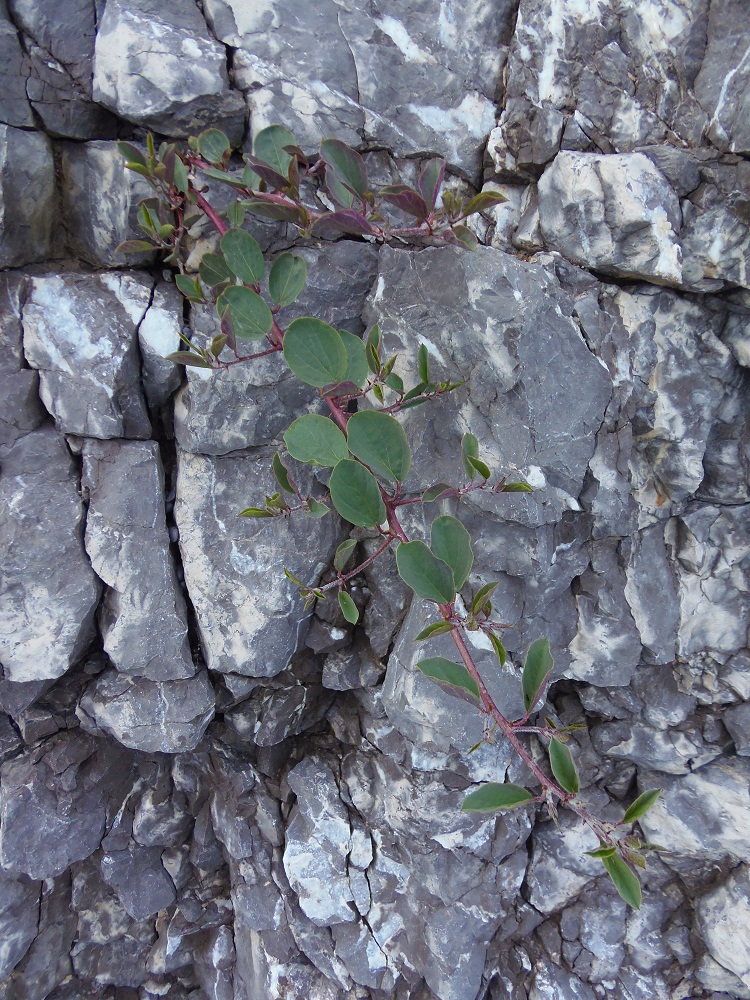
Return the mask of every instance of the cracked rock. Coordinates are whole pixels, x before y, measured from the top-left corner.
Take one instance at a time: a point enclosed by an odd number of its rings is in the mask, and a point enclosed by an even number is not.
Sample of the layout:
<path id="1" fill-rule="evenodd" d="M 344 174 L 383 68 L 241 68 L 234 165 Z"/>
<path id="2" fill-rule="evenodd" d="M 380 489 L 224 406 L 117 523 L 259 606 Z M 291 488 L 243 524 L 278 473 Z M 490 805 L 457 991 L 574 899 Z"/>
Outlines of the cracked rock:
<path id="1" fill-rule="evenodd" d="M 53 255 L 53 240 L 57 214 L 57 192 L 52 147 L 48 138 L 40 133 L 27 131 L 0 124 L 0 221 L 2 228 L 0 235 L 0 268 L 16 267 L 48 258 Z"/>
<path id="2" fill-rule="evenodd" d="M 26 281 L 22 276 L 7 272 L 0 275 L 0 448 L 14 444 L 17 438 L 39 426 L 47 416 L 39 398 L 39 375 L 27 366 L 23 355 L 21 312 L 26 292 Z"/>

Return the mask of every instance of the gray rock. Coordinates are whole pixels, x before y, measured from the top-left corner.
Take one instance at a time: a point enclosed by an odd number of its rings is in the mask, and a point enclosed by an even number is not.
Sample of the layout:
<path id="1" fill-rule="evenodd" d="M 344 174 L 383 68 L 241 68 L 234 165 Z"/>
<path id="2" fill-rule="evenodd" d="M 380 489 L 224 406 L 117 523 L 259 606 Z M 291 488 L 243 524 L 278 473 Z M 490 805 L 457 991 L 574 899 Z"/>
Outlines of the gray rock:
<path id="1" fill-rule="evenodd" d="M 567 817 L 561 819 L 559 828 L 549 823 L 539 826 L 532 835 L 534 848 L 527 878 L 530 903 L 543 913 L 551 913 L 562 909 L 575 899 L 591 881 L 602 873 L 601 862 L 586 856 L 585 851 L 594 849 L 598 844 L 597 838 L 589 829 L 575 819 Z"/>
<path id="2" fill-rule="evenodd" d="M 3 226 L 0 241 L 0 268 L 15 267 L 45 259 L 52 255 L 54 231 L 57 217 L 58 203 L 52 147 L 48 138 L 42 134 L 19 129 L 0 124 L 0 222 Z"/>
<path id="3" fill-rule="evenodd" d="M 125 168 L 125 158 L 118 152 L 115 141 L 93 141 L 84 143 L 63 143 L 61 162 L 63 218 L 67 229 L 69 246 L 73 254 L 96 266 L 122 267 L 124 263 L 135 266 L 154 262 L 156 253 L 124 254 L 115 251 L 124 240 L 144 238 L 136 219 L 139 202 L 153 195 L 153 190 L 144 177 Z"/>
<path id="4" fill-rule="evenodd" d="M 739 978 L 746 988 L 750 990 L 750 948 L 745 930 L 750 919 L 750 865 L 740 865 L 726 881 L 697 901 L 697 919 L 699 931 L 713 958 L 724 968 Z"/>
<path id="5" fill-rule="evenodd" d="M 688 774 L 721 755 L 721 747 L 706 745 L 699 730 L 692 727 L 685 732 L 672 730 L 659 731 L 652 727 L 630 721 L 594 727 L 591 731 L 593 745 L 600 754 L 619 760 L 630 761 L 643 768 L 673 775 Z"/>
<path id="6" fill-rule="evenodd" d="M 260 446 L 279 439 L 294 418 L 320 405 L 316 392 L 292 376 L 282 359 L 275 354 L 218 373 L 192 368 L 187 369 L 187 384 L 178 396 L 175 406 L 175 432 L 179 445 L 187 451 L 209 454 L 222 454 L 243 448 Z M 377 268 L 377 251 L 369 245 L 343 240 L 328 246 L 300 249 L 296 251 L 308 264 L 308 285 L 295 304 L 281 312 L 279 321 L 284 329 L 297 317 L 312 315 L 338 328 L 357 333 L 362 331 L 361 315 L 365 297 L 372 285 Z M 205 306 L 191 310 L 192 333 L 201 345 L 220 331 L 215 311 Z M 257 347 L 249 343 L 244 353 L 255 354 Z M 232 359 L 231 353 L 225 348 L 225 359 Z"/>
<path id="7" fill-rule="evenodd" d="M 136 920 L 144 920 L 170 905 L 176 897 L 175 888 L 161 862 L 161 851 L 158 847 L 144 848 L 131 842 L 127 849 L 103 854 L 100 863 L 103 880 L 114 890 L 128 914 Z"/>
<path id="8" fill-rule="evenodd" d="M 23 315 L 25 352 L 29 363 L 40 371 L 41 398 L 63 432 L 106 439 L 116 437 L 149 438 L 151 428 L 141 388 L 137 330 L 148 308 L 151 297 L 151 282 L 147 277 L 119 272 L 96 275 L 73 274 L 51 275 L 31 279 Z"/>
<path id="9" fill-rule="evenodd" d="M 315 582 L 332 557 L 340 530 L 333 514 L 314 520 L 299 512 L 287 520 L 239 519 L 238 512 L 277 488 L 270 472 L 271 451 L 256 451 L 215 458 L 180 452 L 175 512 L 188 591 L 195 609 L 207 666 L 214 671 L 254 677 L 272 677 L 285 669 L 295 651 L 304 642 L 310 613 L 304 611 L 295 585 L 281 575 L 282 566 L 302 580 Z M 303 472 L 295 479 L 303 493 L 311 490 L 311 481 Z"/>
<path id="10" fill-rule="evenodd" d="M 18 437 L 38 427 L 44 419 L 46 414 L 39 398 L 38 387 L 38 374 L 26 366 L 23 351 L 21 317 L 22 304 L 26 293 L 26 281 L 22 276 L 7 272 L 0 275 L 0 447 L 12 446 Z"/>
<path id="11" fill-rule="evenodd" d="M 711 4 L 708 25 L 708 43 L 695 84 L 696 98 L 710 119 L 708 126 L 708 136 L 719 148 L 741 153 L 750 152 L 750 130 L 746 118 L 750 80 L 747 53 L 750 37 L 747 26 L 738 28 L 745 22 L 736 20 L 743 7 L 737 0 L 722 0 L 718 3 Z"/>
<path id="12" fill-rule="evenodd" d="M 558 251 L 575 263 L 621 277 L 646 279 L 657 283 L 680 284 L 682 277 L 682 257 L 678 239 L 681 217 L 678 199 L 661 172 L 641 153 L 606 156 L 585 153 L 561 152 L 539 181 L 539 207 L 542 235 L 547 248 Z"/>
<path id="13" fill-rule="evenodd" d="M 583 982 L 578 978 L 564 969 L 546 962 L 539 962 L 535 968 L 533 981 L 529 995 L 529 1000 L 594 1000 L 596 994 Z"/>
<path id="14" fill-rule="evenodd" d="M 2 522 L 3 571 L 0 592 L 0 655 L 6 680 L 13 682 L 31 682 L 60 676 L 83 655 L 93 636 L 93 619 L 99 596 L 99 585 L 84 554 L 80 535 L 85 512 L 77 491 L 77 478 L 71 457 L 62 439 L 50 428 L 44 428 L 21 437 L 12 448 L 3 450 L 0 486 L 6 512 Z"/>
<path id="15" fill-rule="evenodd" d="M 33 128 L 35 124 L 33 115 L 28 99 L 25 84 L 26 66 L 17 31 L 8 15 L 7 3 L 3 2 L 0 6 L 0 66 L 5 67 L 0 71 L 1 77 L 0 96 L 0 120 L 9 125 L 24 128 Z"/>
<path id="16" fill-rule="evenodd" d="M 241 95 L 229 89 L 225 49 L 211 37 L 198 9 L 173 3 L 158 3 L 153 0 L 108 0 L 98 27 L 95 48 L 93 92 L 95 100 L 125 119 L 174 137 L 195 134 L 210 126 L 222 128 L 235 143 L 241 138 L 245 119 L 245 105 Z"/>
<path id="17" fill-rule="evenodd" d="M 734 742 L 737 754 L 741 756 L 750 756 L 750 703 L 746 702 L 728 710 L 723 716 L 722 720 Z"/>
<path id="18" fill-rule="evenodd" d="M 2 902 L 0 902 L 0 929 L 2 933 L 0 940 L 0 980 L 5 979 L 20 962 L 38 932 L 40 884 L 28 880 L 10 877 L 3 874 L 0 878 L 0 885 L 2 889 Z"/>
<path id="19" fill-rule="evenodd" d="M 657 663 L 671 663 L 675 657 L 679 619 L 679 604 L 675 574 L 667 553 L 662 526 L 658 525 L 633 534 L 629 548 L 624 593 L 644 647 L 644 654 Z"/>
<path id="20" fill-rule="evenodd" d="M 115 813 L 123 796 L 122 786 L 129 776 L 130 759 L 110 745 L 101 743 L 81 732 L 58 735 L 15 759 L 4 763 L 0 769 L 0 866 L 8 872 L 24 874 L 36 879 L 47 879 L 62 873 L 74 862 L 85 859 L 100 846 L 110 808 Z"/>
<path id="21" fill-rule="evenodd" d="M 85 546 L 93 568 L 106 587 L 99 622 L 105 651 L 118 671 L 156 681 L 170 681 L 191 677 L 196 671 L 188 645 L 185 601 L 177 581 L 170 551 L 164 511 L 164 475 L 157 444 L 153 442 L 93 441 L 84 444 L 82 487 L 89 495 L 89 507 L 86 525 Z"/>
<path id="22" fill-rule="evenodd" d="M 750 284 L 750 229 L 746 210 L 747 188 L 750 181 L 750 167 L 744 162 L 737 165 L 736 171 L 713 171 L 712 183 L 703 184 L 689 199 L 683 202 L 683 224 L 680 236 L 684 259 L 683 280 L 688 287 L 700 292 L 718 291 L 724 287 L 737 285 L 747 288 Z"/>
<path id="23" fill-rule="evenodd" d="M 166 405 L 182 381 L 181 369 L 166 359 L 167 355 L 179 351 L 181 344 L 183 298 L 175 285 L 160 282 L 154 289 L 150 304 L 138 328 L 138 332 L 144 393 L 149 409 L 157 412 Z"/>
<path id="24" fill-rule="evenodd" d="M 194 749 L 214 715 L 214 693 L 206 672 L 201 672 L 185 680 L 153 681 L 143 677 L 130 677 L 109 669 L 88 687 L 79 704 L 78 715 L 84 727 L 92 731 L 103 730 L 125 746 L 150 753 L 178 753 Z"/>
<path id="25" fill-rule="evenodd" d="M 252 742 L 259 746 L 275 746 L 290 737 L 298 735 L 318 723 L 324 716 L 333 699 L 320 684 L 293 684 L 276 688 L 272 686 L 258 688 L 250 698 L 225 714 L 226 722 L 242 740 Z"/>
<path id="26" fill-rule="evenodd" d="M 182 845 L 188 839 L 193 826 L 193 820 L 183 796 L 178 791 L 167 797 L 166 792 L 159 789 L 147 789 L 138 801 L 133 820 L 133 837 L 136 842 L 146 847 L 176 847 Z"/>

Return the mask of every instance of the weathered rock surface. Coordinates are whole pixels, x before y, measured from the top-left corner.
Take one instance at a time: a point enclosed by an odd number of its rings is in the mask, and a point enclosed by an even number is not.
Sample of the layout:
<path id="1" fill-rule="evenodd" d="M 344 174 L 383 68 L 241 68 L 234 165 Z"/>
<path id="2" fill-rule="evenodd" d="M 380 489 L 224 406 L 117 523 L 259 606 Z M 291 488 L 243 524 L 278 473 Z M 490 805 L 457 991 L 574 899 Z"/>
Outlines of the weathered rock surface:
<path id="1" fill-rule="evenodd" d="M 59 677 L 84 654 L 94 634 L 94 615 L 99 599 L 99 586 L 83 550 L 81 535 L 85 511 L 77 491 L 78 480 L 66 443 L 50 428 L 43 428 L 21 437 L 13 446 L 0 452 L 0 483 L 5 511 L 0 529 L 3 570 L 0 585 L 0 657 L 5 678 L 13 682 L 29 682 Z"/>
<path id="2" fill-rule="evenodd" d="M 52 146 L 45 135 L 0 124 L 0 223 L 3 231 L 0 237 L 0 268 L 16 267 L 52 257 L 54 231 L 57 214 L 58 200 Z"/>
<path id="3" fill-rule="evenodd" d="M 23 353 L 21 311 L 26 292 L 26 282 L 22 276 L 12 273 L 1 273 L 0 278 L 0 447 L 13 445 L 17 438 L 39 426 L 47 416 L 39 398 L 37 373 L 27 367 Z"/>

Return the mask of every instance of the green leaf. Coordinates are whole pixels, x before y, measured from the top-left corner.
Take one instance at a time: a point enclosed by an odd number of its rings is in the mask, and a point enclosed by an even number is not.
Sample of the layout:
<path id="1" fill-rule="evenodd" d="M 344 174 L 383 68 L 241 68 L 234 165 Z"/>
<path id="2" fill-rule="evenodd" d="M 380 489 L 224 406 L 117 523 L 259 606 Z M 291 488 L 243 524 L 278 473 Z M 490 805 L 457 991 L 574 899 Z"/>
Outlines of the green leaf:
<path id="1" fill-rule="evenodd" d="M 174 174 L 173 176 L 174 184 L 178 191 L 184 194 L 188 193 L 189 184 L 187 171 L 183 162 L 179 156 L 176 156 L 174 162 Z"/>
<path id="2" fill-rule="evenodd" d="M 472 614 L 478 614 L 488 602 L 490 594 L 499 586 L 499 582 L 494 582 L 482 586 L 477 592 L 472 601 L 471 610 Z"/>
<path id="3" fill-rule="evenodd" d="M 336 465 L 330 478 L 329 487 L 333 504 L 337 511 L 343 518 L 356 525 L 363 527 L 374 527 L 386 521 L 387 514 L 377 482 L 373 475 L 358 462 L 350 459 L 344 459 Z"/>
<path id="4" fill-rule="evenodd" d="M 152 252 L 158 248 L 146 240 L 133 239 L 124 241 L 119 244 L 116 249 L 116 253 L 126 254 L 133 253 Z"/>
<path id="5" fill-rule="evenodd" d="M 141 150 L 131 143 L 119 140 L 116 144 L 117 149 L 121 156 L 129 163 L 134 163 L 142 166 L 146 166 L 146 159 Z"/>
<path id="6" fill-rule="evenodd" d="M 340 181 L 332 170 L 326 171 L 325 181 L 326 187 L 333 200 L 344 209 L 351 209 L 355 201 L 355 194 Z"/>
<path id="7" fill-rule="evenodd" d="M 475 213 L 484 211 L 496 205 L 503 203 L 507 201 L 507 197 L 498 192 L 488 191 L 483 191 L 472 198 L 464 208 L 464 215 L 468 216 Z"/>
<path id="8" fill-rule="evenodd" d="M 368 367 L 365 346 L 360 338 L 346 330 L 339 330 L 347 355 L 347 365 L 345 373 L 342 379 L 343 382 L 350 382 L 360 388 L 364 385 L 368 376 Z"/>
<path id="9" fill-rule="evenodd" d="M 456 241 L 461 244 L 467 249 L 472 251 L 476 250 L 479 244 L 475 235 L 466 225 L 455 225 L 451 231 Z"/>
<path id="10" fill-rule="evenodd" d="M 526 789 L 511 783 L 500 783 L 488 782 L 466 796 L 461 807 L 462 811 L 477 812 L 492 812 L 502 809 L 508 809 L 523 805 L 533 800 L 534 796 Z"/>
<path id="11" fill-rule="evenodd" d="M 421 344 L 418 349 L 418 371 L 419 377 L 421 382 L 429 383 L 429 356 L 427 348 L 424 344 Z"/>
<path id="12" fill-rule="evenodd" d="M 602 843 L 600 847 L 594 850 L 585 852 L 586 855 L 599 859 L 610 857 L 616 853 L 616 846 L 608 846 Z"/>
<path id="13" fill-rule="evenodd" d="M 307 499 L 309 517 L 310 516 L 316 518 L 324 516 L 330 512 L 330 508 L 326 505 L 318 501 L 311 497 Z"/>
<path id="14" fill-rule="evenodd" d="M 191 301 L 199 302 L 203 301 L 203 294 L 197 279 L 183 274 L 177 274 L 175 277 L 175 283 L 180 292 Z"/>
<path id="15" fill-rule="evenodd" d="M 202 259 L 199 268 L 199 272 L 201 281 L 210 288 L 214 288 L 224 283 L 234 281 L 234 275 L 224 259 L 221 255 L 213 253 L 206 253 Z"/>
<path id="16" fill-rule="evenodd" d="M 297 460 L 311 465 L 334 468 L 341 460 L 348 458 L 348 450 L 345 436 L 332 420 L 321 415 L 307 414 L 294 420 L 283 436 L 285 444 L 290 455 Z"/>
<path id="17" fill-rule="evenodd" d="M 452 626 L 449 622 L 441 621 L 426 626 L 413 640 L 415 642 L 423 641 L 431 637 L 451 631 Z"/>
<path id="18" fill-rule="evenodd" d="M 443 181 L 445 170 L 445 161 L 438 159 L 432 159 L 426 163 L 419 175 L 418 182 L 418 188 L 428 206 L 431 212 L 435 206 L 440 187 Z"/>
<path id="19" fill-rule="evenodd" d="M 524 482 L 515 482 L 504 485 L 501 492 L 508 493 L 534 493 L 533 488 Z"/>
<path id="20" fill-rule="evenodd" d="M 231 229 L 221 237 L 220 245 L 227 264 L 234 274 L 247 284 L 256 284 L 263 280 L 265 267 L 262 252 L 258 243 L 249 233 L 242 229 Z"/>
<path id="21" fill-rule="evenodd" d="M 240 190 L 244 190 L 247 186 L 241 177 L 229 173 L 224 170 L 208 167 L 201 168 L 201 174 L 205 177 L 233 187 Z"/>
<path id="22" fill-rule="evenodd" d="M 571 793 L 575 794 L 579 793 L 579 777 L 569 748 L 553 737 L 550 741 L 549 750 L 550 762 L 553 774 L 562 788 Z"/>
<path id="23" fill-rule="evenodd" d="M 333 563 L 334 569 L 340 572 L 343 570 L 356 547 L 358 543 L 355 539 L 347 539 L 339 545 L 335 553 Z"/>
<path id="24" fill-rule="evenodd" d="M 347 365 L 347 353 L 343 340 L 337 331 L 324 322 L 315 318 L 305 317 L 294 320 L 289 326 L 284 337 L 283 351 L 285 360 L 294 374 L 304 383 L 319 388 L 341 381 L 345 376 Z"/>
<path id="25" fill-rule="evenodd" d="M 448 565 L 436 557 L 425 543 L 419 540 L 399 544 L 396 554 L 397 568 L 400 577 L 420 598 L 442 604 L 450 604 L 455 596 L 453 573 Z"/>
<path id="26" fill-rule="evenodd" d="M 356 412 L 348 421 L 347 430 L 348 447 L 352 454 L 378 474 L 391 481 L 403 482 L 411 466 L 411 454 L 405 432 L 399 422 L 388 414 L 372 410 Z"/>
<path id="27" fill-rule="evenodd" d="M 175 363 L 198 368 L 211 369 L 212 365 L 202 357 L 191 352 L 187 351 L 181 351 L 167 355 L 165 359 Z"/>
<path id="28" fill-rule="evenodd" d="M 442 657 L 435 657 L 419 661 L 416 665 L 422 674 L 448 689 L 451 693 L 468 694 L 472 701 L 480 702 L 480 693 L 477 683 L 464 666 Z"/>
<path id="29" fill-rule="evenodd" d="M 523 668 L 522 681 L 523 701 L 525 710 L 528 714 L 536 704 L 553 667 L 553 660 L 548 639 L 542 638 L 533 641 L 529 647 Z"/>
<path id="30" fill-rule="evenodd" d="M 497 636 L 494 633 L 490 632 L 485 634 L 487 634 L 493 647 L 493 649 L 498 658 L 501 667 L 505 666 L 507 659 L 507 654 L 503 644 Z"/>
<path id="31" fill-rule="evenodd" d="M 340 607 L 346 621 L 352 624 L 356 624 L 359 619 L 359 612 L 354 601 L 348 593 L 341 591 L 338 595 L 338 599 Z"/>
<path id="32" fill-rule="evenodd" d="M 244 205 L 239 200 L 235 199 L 228 206 L 226 210 L 227 218 L 231 226 L 236 229 L 240 229 L 245 221 L 246 211 Z"/>
<path id="33" fill-rule="evenodd" d="M 362 199 L 367 189 L 367 171 L 365 163 L 360 154 L 340 140 L 334 139 L 327 139 L 322 142 L 320 148 L 321 157 L 328 167 L 333 170 L 339 180 L 343 185 Z"/>
<path id="34" fill-rule="evenodd" d="M 272 471 L 281 489 L 292 494 L 295 492 L 294 488 L 291 486 L 288 475 L 288 471 L 284 465 L 278 453 L 275 453 L 272 460 Z"/>
<path id="35" fill-rule="evenodd" d="M 215 128 L 210 128 L 201 133 L 198 137 L 198 148 L 202 157 L 209 162 L 215 164 L 223 162 L 224 155 L 232 148 L 228 138 L 223 132 Z"/>
<path id="36" fill-rule="evenodd" d="M 258 518 L 267 518 L 275 516 L 266 509 L 254 507 L 249 507 L 239 512 L 239 516 L 243 517 Z"/>
<path id="37" fill-rule="evenodd" d="M 274 302 L 282 307 L 288 306 L 296 300 L 304 288 L 307 280 L 307 265 L 304 259 L 289 253 L 282 253 L 275 260 L 269 273 L 268 286 L 269 292 Z"/>
<path id="38" fill-rule="evenodd" d="M 426 503 L 430 503 L 435 501 L 442 497 L 447 491 L 452 491 L 454 488 L 448 484 L 442 483 L 436 483 L 427 490 L 425 492 L 422 497 L 422 501 Z"/>
<path id="39" fill-rule="evenodd" d="M 392 372 L 384 379 L 384 383 L 387 387 L 400 394 L 404 394 L 404 384 L 402 379 L 396 373 Z"/>
<path id="40" fill-rule="evenodd" d="M 284 221 L 293 223 L 299 225 L 303 225 L 303 219 L 301 210 L 293 205 L 286 205 L 266 202 L 261 199 L 257 198 L 242 202 L 243 206 L 252 213 L 263 218 L 268 218 L 277 221 Z"/>
<path id="41" fill-rule="evenodd" d="M 221 295 L 217 303 L 217 310 L 220 317 L 228 307 L 235 336 L 243 339 L 258 340 L 263 339 L 270 330 L 273 323 L 273 317 L 267 305 L 259 295 L 245 286 L 233 285 L 226 289 Z"/>
<path id="42" fill-rule="evenodd" d="M 640 909 L 642 901 L 642 895 L 640 883 L 636 875 L 625 862 L 617 854 L 602 858 L 602 862 L 622 899 L 630 906 L 636 910 Z"/>
<path id="43" fill-rule="evenodd" d="M 644 792 L 628 807 L 623 818 L 623 823 L 630 823 L 635 821 L 645 814 L 654 804 L 661 794 L 662 789 L 652 789 Z"/>
<path id="44" fill-rule="evenodd" d="M 437 558 L 442 560 L 450 567 L 453 574 L 455 590 L 460 591 L 466 580 L 473 564 L 474 558 L 471 546 L 471 536 L 462 523 L 452 516 L 444 515 L 436 518 L 431 527 L 430 547 Z"/>
<path id="45" fill-rule="evenodd" d="M 463 436 L 461 445 L 464 470 L 472 481 L 476 471 L 473 466 L 468 462 L 469 458 L 478 458 L 478 441 L 475 435 L 467 433 Z"/>
<path id="46" fill-rule="evenodd" d="M 474 470 L 480 474 L 484 480 L 488 480 L 491 475 L 491 471 L 488 465 L 479 459 L 472 456 L 467 456 L 467 462 L 471 467 Z"/>
<path id="47" fill-rule="evenodd" d="M 262 130 L 256 135 L 253 145 L 253 152 L 258 159 L 263 161 L 283 177 L 287 177 L 292 157 L 283 147 L 288 146 L 296 146 L 297 142 L 292 133 L 281 125 L 272 125 Z"/>

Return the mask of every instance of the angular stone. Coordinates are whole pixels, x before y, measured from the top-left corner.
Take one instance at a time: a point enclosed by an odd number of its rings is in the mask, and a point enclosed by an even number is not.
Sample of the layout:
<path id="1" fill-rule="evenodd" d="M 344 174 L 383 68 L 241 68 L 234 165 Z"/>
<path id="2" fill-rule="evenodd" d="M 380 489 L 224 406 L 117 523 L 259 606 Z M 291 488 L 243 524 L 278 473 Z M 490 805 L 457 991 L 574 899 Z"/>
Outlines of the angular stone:
<path id="1" fill-rule="evenodd" d="M 210 126 L 222 128 L 234 142 L 238 142 L 244 129 L 245 105 L 241 95 L 229 89 L 225 50 L 210 34 L 197 7 L 175 3 L 158 3 L 154 0 L 109 0 L 99 23 L 95 46 L 93 98 L 121 117 L 167 135 L 184 136 L 197 133 Z"/>
<path id="2" fill-rule="evenodd" d="M 0 980 L 4 980 L 20 962 L 37 934 L 39 917 L 39 883 L 0 874 Z"/>
<path id="3" fill-rule="evenodd" d="M 53 239 L 58 210 L 58 202 L 54 163 L 51 143 L 45 135 L 0 124 L 0 223 L 3 231 L 0 237 L 0 268 L 16 267 L 52 257 Z"/>
<path id="4" fill-rule="evenodd" d="M 247 447 L 257 447 L 279 439 L 294 418 L 320 404 L 317 394 L 293 376 L 280 357 L 273 355 L 216 373 L 187 368 L 187 384 L 177 398 L 175 406 L 175 432 L 179 445 L 188 451 L 206 454 L 221 454 Z M 365 297 L 374 282 L 377 265 L 377 251 L 369 245 L 343 240 L 331 245 L 295 250 L 308 264 L 308 284 L 298 300 L 279 314 L 284 330 L 291 321 L 302 316 L 314 316 L 336 327 L 358 333 L 362 331 L 361 315 Z M 214 308 L 199 307 L 191 311 L 193 335 L 201 345 L 220 331 Z M 251 343 L 243 350 L 247 354 L 255 353 L 258 346 Z M 225 360 L 234 357 L 225 349 Z"/>
<path id="5" fill-rule="evenodd" d="M 130 766 L 130 759 L 110 744 L 99 742 L 79 731 L 52 737 L 39 747 L 3 764 L 0 770 L 0 866 L 9 872 L 26 874 L 31 878 L 46 879 L 64 872 L 73 862 L 85 859 L 97 849 L 104 834 L 107 817 L 119 807 Z"/>
<path id="6" fill-rule="evenodd" d="M 596 994 L 583 982 L 577 977 L 556 965 L 544 962 L 537 965 L 528 1000 L 594 1000 Z"/>
<path id="7" fill-rule="evenodd" d="M 632 762 L 640 768 L 676 775 L 689 774 L 721 755 L 721 748 L 706 745 L 699 730 L 692 727 L 686 732 L 671 730 L 660 731 L 649 726 L 630 721 L 592 727 L 591 734 L 594 747 L 603 756 Z"/>
<path id="8" fill-rule="evenodd" d="M 168 355 L 180 349 L 181 343 L 183 298 L 176 286 L 170 283 L 159 283 L 154 289 L 151 302 L 138 328 L 138 335 L 141 359 L 144 394 L 149 408 L 153 412 L 157 412 L 166 405 L 182 381 L 181 369 L 171 361 L 166 360 Z"/>
<path id="9" fill-rule="evenodd" d="M 666 549 L 663 526 L 658 525 L 633 535 L 629 548 L 624 593 L 644 647 L 644 651 L 655 663 L 671 663 L 675 658 L 679 620 L 679 605 L 675 573 Z"/>
<path id="10" fill-rule="evenodd" d="M 99 622 L 105 651 L 118 671 L 158 681 L 184 679 L 196 673 L 188 644 L 185 602 L 177 581 L 170 551 L 164 509 L 164 474 L 159 455 L 159 447 L 155 442 L 93 441 L 84 444 L 82 488 L 88 491 L 89 507 L 86 525 L 85 546 L 95 572 L 106 586 Z"/>
<path id="11" fill-rule="evenodd" d="M 747 935 L 747 928 L 750 921 L 750 865 L 740 865 L 727 880 L 697 902 L 697 920 L 699 930 L 712 956 L 720 965 L 741 979 L 745 987 L 750 989 L 750 946 Z"/>
<path id="12" fill-rule="evenodd" d="M 683 281 L 686 286 L 700 292 L 710 292 L 737 285 L 746 288 L 750 287 L 750 226 L 746 210 L 747 192 L 750 181 L 750 164 L 742 161 L 733 169 L 722 169 L 722 164 L 702 164 L 702 175 L 708 179 L 691 197 L 683 202 L 683 222 L 680 239 L 683 250 Z"/>
<path id="13" fill-rule="evenodd" d="M 734 742 L 737 754 L 741 756 L 750 756 L 750 703 L 745 703 L 730 709 L 723 715 L 722 720 Z"/>
<path id="14" fill-rule="evenodd" d="M 58 429 L 66 433 L 102 438 L 127 437 L 148 438 L 152 433 L 142 392 L 136 332 L 150 304 L 151 282 L 146 276 L 114 272 L 100 275 L 71 274 L 51 275 L 31 279 L 24 314 L 24 345 L 28 362 L 40 371 L 40 390 L 43 401 L 55 419 Z"/>
<path id="15" fill-rule="evenodd" d="M 145 238 L 136 220 L 139 202 L 153 195 L 153 190 L 144 177 L 125 168 L 125 158 L 118 152 L 115 141 L 93 141 L 84 143 L 62 143 L 62 207 L 70 248 L 73 254 L 96 266 L 121 267 L 126 263 L 135 266 L 154 263 L 156 252 L 124 255 L 115 251 L 124 240 Z"/>
<path id="16" fill-rule="evenodd" d="M 576 898 L 591 881 L 602 873 L 601 861 L 586 856 L 585 852 L 598 846 L 597 837 L 576 819 L 566 817 L 561 819 L 559 829 L 548 822 L 536 828 L 533 834 L 534 849 L 528 873 L 529 899 L 533 906 L 544 913 L 552 913 L 565 907 Z"/>
<path id="17" fill-rule="evenodd" d="M 331 559 L 339 536 L 339 523 L 333 512 L 320 519 L 310 519 L 303 513 L 296 513 L 288 520 L 238 518 L 238 512 L 278 489 L 270 472 L 271 451 L 261 450 L 215 458 L 179 452 L 175 517 L 179 530 L 186 585 L 195 609 L 207 666 L 214 671 L 254 677 L 273 677 L 287 667 L 294 652 L 303 644 L 309 623 L 309 613 L 305 612 L 296 587 L 281 574 L 281 566 L 305 581 L 315 582 Z M 313 485 L 302 466 L 294 478 L 304 495 Z"/>
<path id="18" fill-rule="evenodd" d="M 26 291 L 26 280 L 21 276 L 11 272 L 0 273 L 0 448 L 13 445 L 18 437 L 38 427 L 46 416 L 38 391 L 38 374 L 26 366 L 23 351 L 21 317 L 22 304 Z"/>
<path id="19" fill-rule="evenodd" d="M 708 43 L 698 76 L 695 81 L 695 92 L 697 100 L 710 118 L 708 130 L 709 139 L 720 148 L 747 154 L 750 150 L 750 126 L 747 121 L 747 111 L 750 98 L 750 64 L 747 53 L 750 46 L 750 32 L 742 15 L 744 10 L 741 0 L 722 0 L 711 4 L 708 22 Z"/>
<path id="20" fill-rule="evenodd" d="M 6 2 L 1 2 L 0 7 L 0 70 L 0 120 L 9 125 L 24 128 L 33 128 L 35 124 L 34 117 L 29 103 L 25 85 L 26 63 L 17 32 L 8 15 Z"/>
<path id="21" fill-rule="evenodd" d="M 159 847 L 145 848 L 131 842 L 127 849 L 103 854 L 100 864 L 103 880 L 115 891 L 125 910 L 136 920 L 144 920 L 170 905 L 176 897 L 175 888 L 161 861 L 161 851 Z"/>
<path id="22" fill-rule="evenodd" d="M 681 217 L 678 199 L 662 174 L 647 157 L 639 153 L 603 156 L 585 153 L 561 152 L 539 181 L 539 206 L 542 234 L 547 248 L 558 251 L 574 263 L 625 278 L 640 278 L 658 283 L 680 283 L 682 278 L 682 257 L 678 239 Z"/>
<path id="23" fill-rule="evenodd" d="M 90 731 L 103 730 L 125 746 L 150 753 L 179 753 L 194 749 L 214 715 L 215 694 L 205 671 L 185 680 L 154 681 L 141 677 L 129 677 L 111 669 L 90 684 L 79 703 L 78 715 L 83 725 Z"/>
<path id="24" fill-rule="evenodd" d="M 78 481 L 71 457 L 62 439 L 48 426 L 21 437 L 12 448 L 3 450 L 0 486 L 5 512 L 0 529 L 3 553 L 3 570 L 0 588 L 0 658 L 5 678 L 12 682 L 30 682 L 59 677 L 82 656 L 93 636 L 93 619 L 99 596 L 99 585 L 84 554 L 80 534 L 85 511 L 77 491 Z"/>

